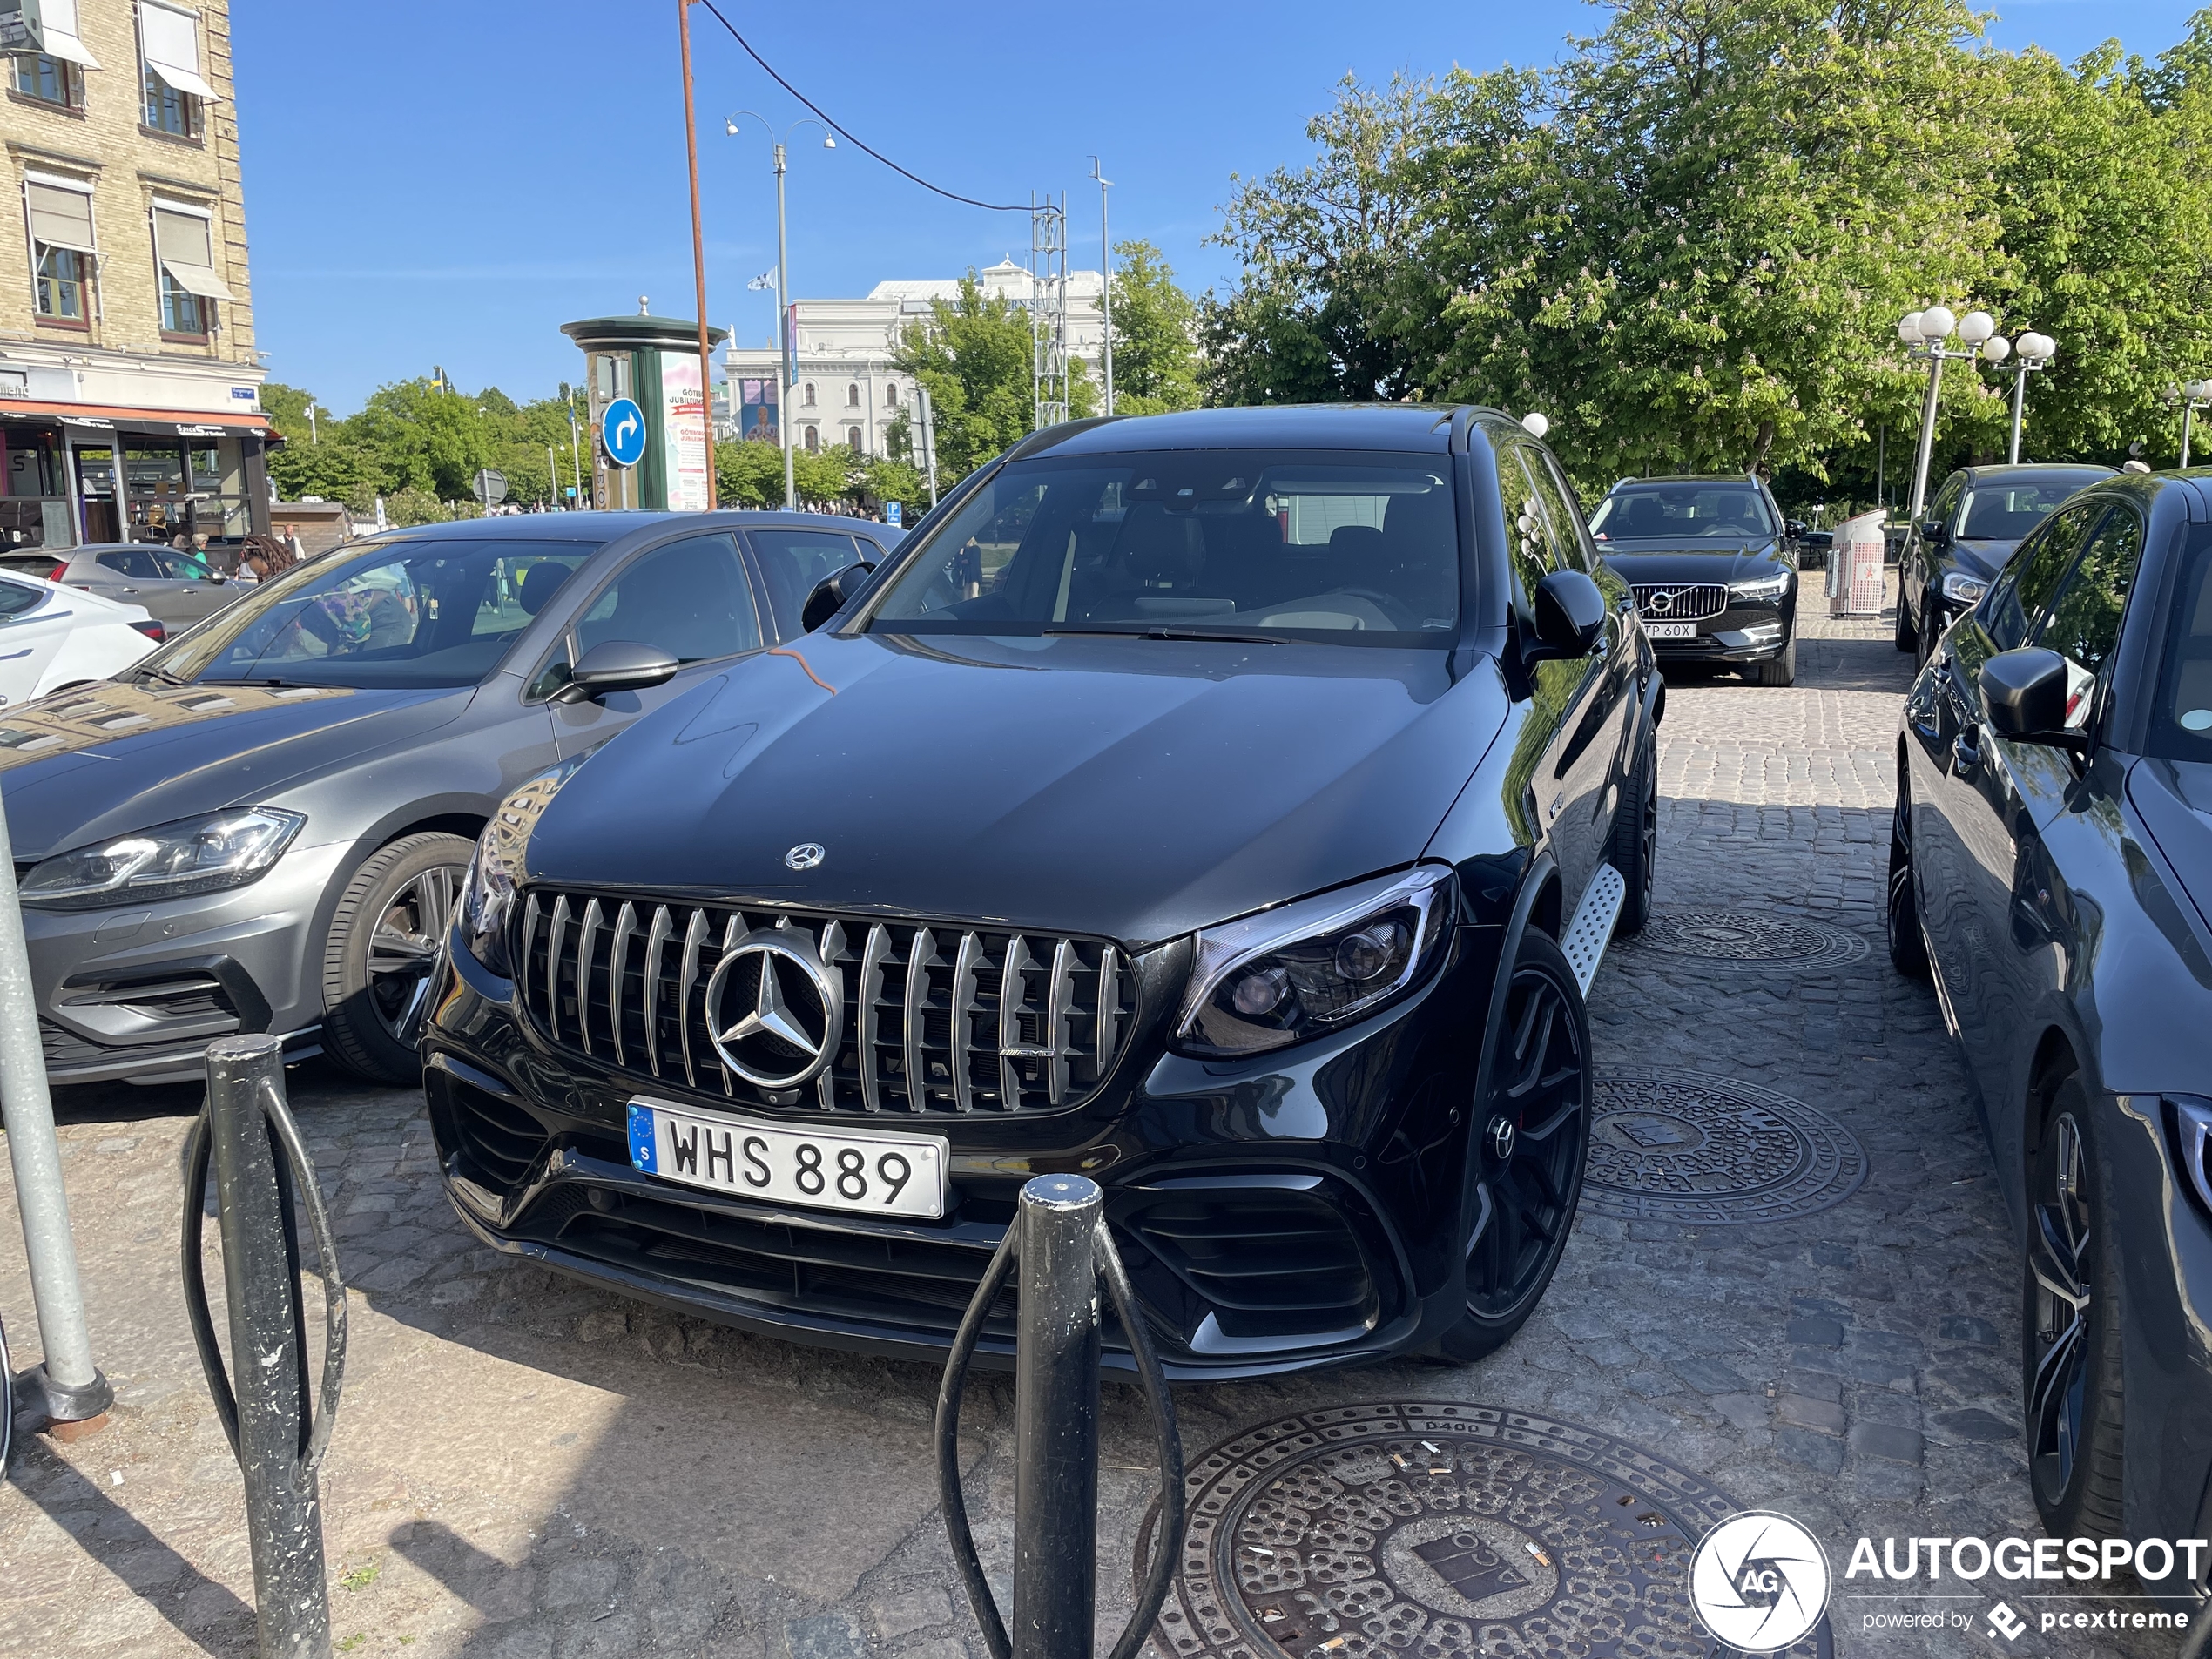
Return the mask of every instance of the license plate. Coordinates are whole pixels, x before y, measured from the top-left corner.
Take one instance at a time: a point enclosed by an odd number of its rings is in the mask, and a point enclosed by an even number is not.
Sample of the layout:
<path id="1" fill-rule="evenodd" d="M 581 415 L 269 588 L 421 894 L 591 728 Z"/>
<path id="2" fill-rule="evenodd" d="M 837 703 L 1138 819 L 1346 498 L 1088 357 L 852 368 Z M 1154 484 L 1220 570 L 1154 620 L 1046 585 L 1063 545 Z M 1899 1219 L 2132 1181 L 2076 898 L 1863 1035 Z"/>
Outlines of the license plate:
<path id="1" fill-rule="evenodd" d="M 1689 622 L 1647 622 L 1642 625 L 1648 637 L 1656 639 L 1694 639 L 1697 634 L 1696 624 Z"/>
<path id="2" fill-rule="evenodd" d="M 795 1129 L 745 1118 L 698 1116 L 660 1103 L 633 1100 L 628 1106 L 630 1157 L 634 1169 L 681 1184 L 799 1205 L 907 1218 L 941 1219 L 946 1209 L 948 1159 L 947 1143 L 941 1137 Z"/>

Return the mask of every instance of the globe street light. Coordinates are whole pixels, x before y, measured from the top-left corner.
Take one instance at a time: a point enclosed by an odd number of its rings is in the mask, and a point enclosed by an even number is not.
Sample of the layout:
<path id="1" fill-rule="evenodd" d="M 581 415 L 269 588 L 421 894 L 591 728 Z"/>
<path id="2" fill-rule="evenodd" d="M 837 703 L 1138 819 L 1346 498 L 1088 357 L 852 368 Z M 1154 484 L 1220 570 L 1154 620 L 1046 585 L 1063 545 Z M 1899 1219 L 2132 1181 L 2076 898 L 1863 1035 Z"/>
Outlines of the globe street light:
<path id="1" fill-rule="evenodd" d="M 2195 409 L 2212 402 L 2212 380 L 2192 380 L 2177 388 L 2169 386 L 2161 398 L 2170 408 L 2179 403 L 2182 409 L 2182 427 L 2179 465 L 2186 469 L 2190 463 L 2193 417 Z"/>
<path id="2" fill-rule="evenodd" d="M 801 126 L 813 125 L 824 130 L 823 148 L 835 150 L 835 139 L 825 125 L 808 117 L 792 124 L 779 140 L 772 124 L 757 112 L 741 109 L 725 117 L 725 133 L 733 137 L 739 135 L 739 118 L 747 117 L 760 121 L 771 137 L 777 199 L 778 260 L 775 273 L 780 364 L 779 378 L 782 384 L 778 412 L 784 472 L 784 510 L 796 511 L 792 436 L 791 415 L 797 374 L 795 328 L 786 300 L 788 276 L 786 199 L 786 148 L 785 141 Z"/>
<path id="3" fill-rule="evenodd" d="M 1908 356 L 1929 362 L 1929 374 L 1909 509 L 1909 519 L 1917 523 L 1924 509 L 1943 364 L 1949 360 L 1969 361 L 1989 354 L 1993 342 L 2000 348 L 1993 361 L 2000 360 L 2009 349 L 1995 334 L 1995 323 L 1988 313 L 1976 308 L 1961 318 L 1942 305 L 1933 305 L 1904 317 L 1898 326 L 1898 337 L 1908 347 Z M 1957 350 L 1944 344 L 1955 333 L 1967 349 Z"/>
<path id="4" fill-rule="evenodd" d="M 2056 343 L 2049 337 L 2030 330 L 2020 333 L 2008 349 L 2001 335 L 1990 341 L 1984 347 L 1984 357 L 1993 365 L 2005 363 L 2011 357 L 2010 369 L 2016 378 L 2013 395 L 2007 462 L 2016 465 L 2020 460 L 2027 375 L 2047 368 L 2056 353 Z"/>

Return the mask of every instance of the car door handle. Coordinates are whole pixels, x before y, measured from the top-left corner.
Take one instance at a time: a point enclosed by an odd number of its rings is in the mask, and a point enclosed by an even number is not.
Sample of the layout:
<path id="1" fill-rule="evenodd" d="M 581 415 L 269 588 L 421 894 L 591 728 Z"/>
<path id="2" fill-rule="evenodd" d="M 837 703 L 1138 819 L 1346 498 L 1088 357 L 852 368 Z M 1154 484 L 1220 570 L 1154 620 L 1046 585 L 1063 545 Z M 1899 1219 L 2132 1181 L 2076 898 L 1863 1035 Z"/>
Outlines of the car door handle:
<path id="1" fill-rule="evenodd" d="M 1979 727 L 1970 725 L 1964 727 L 1954 739 L 1952 749 L 1954 772 L 1969 772 L 1979 766 L 1982 758 Z"/>

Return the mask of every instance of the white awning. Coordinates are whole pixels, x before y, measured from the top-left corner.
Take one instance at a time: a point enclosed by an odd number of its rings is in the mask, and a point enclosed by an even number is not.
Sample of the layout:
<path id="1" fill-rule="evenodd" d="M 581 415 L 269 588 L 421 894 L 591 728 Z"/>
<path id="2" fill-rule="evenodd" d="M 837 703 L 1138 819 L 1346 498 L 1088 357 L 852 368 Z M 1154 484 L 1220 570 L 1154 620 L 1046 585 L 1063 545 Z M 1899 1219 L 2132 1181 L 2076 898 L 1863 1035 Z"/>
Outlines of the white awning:
<path id="1" fill-rule="evenodd" d="M 197 266 L 164 258 L 162 262 L 165 271 L 182 287 L 196 296 L 234 302 L 235 296 L 211 267 Z"/>
<path id="2" fill-rule="evenodd" d="M 175 90 L 211 101 L 219 98 L 215 91 L 200 75 L 197 19 L 193 15 L 151 0 L 141 0 L 138 7 L 142 49 L 148 68 Z"/>
<path id="3" fill-rule="evenodd" d="M 213 268 L 211 219 L 203 211 L 179 210 L 157 201 L 153 212 L 157 250 L 164 269 L 178 285 L 196 296 L 230 301 L 236 299 Z"/>
<path id="4" fill-rule="evenodd" d="M 39 11 L 40 50 L 49 56 L 67 60 L 88 70 L 102 67 L 82 42 L 79 34 L 76 0 L 43 0 Z"/>
<path id="5" fill-rule="evenodd" d="M 31 239 L 43 246 L 96 254 L 91 193 L 35 181 L 25 182 Z"/>

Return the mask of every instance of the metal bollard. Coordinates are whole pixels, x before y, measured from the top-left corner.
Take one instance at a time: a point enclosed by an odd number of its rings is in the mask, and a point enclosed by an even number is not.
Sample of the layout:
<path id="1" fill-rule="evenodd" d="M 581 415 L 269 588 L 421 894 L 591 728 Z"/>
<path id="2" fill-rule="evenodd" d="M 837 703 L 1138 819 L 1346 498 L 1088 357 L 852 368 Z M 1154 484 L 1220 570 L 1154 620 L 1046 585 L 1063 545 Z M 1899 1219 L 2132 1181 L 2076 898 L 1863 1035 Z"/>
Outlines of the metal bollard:
<path id="1" fill-rule="evenodd" d="M 949 1542 L 992 1659 L 1092 1659 L 1095 1616 L 1101 1284 L 1128 1339 L 1152 1411 L 1161 1460 L 1161 1515 L 1151 1565 L 1138 1605 L 1111 1650 L 1110 1659 L 1133 1659 L 1167 1595 L 1183 1527 L 1185 1498 L 1179 1437 L 1166 1382 L 1106 1223 L 1101 1189 L 1084 1177 L 1035 1177 L 1022 1188 L 1016 1217 L 989 1264 L 959 1329 L 944 1372 L 936 1420 L 941 1489 Z M 1015 1380 L 1016 1449 L 1013 1637 L 1009 1638 L 975 1552 L 960 1482 L 956 1428 L 966 1375 L 989 1308 L 1019 1260 L 1021 1270 Z"/>
<path id="2" fill-rule="evenodd" d="M 334 1240 L 313 1169 L 283 1096 L 282 1042 L 273 1035 L 246 1034 L 209 1044 L 207 1105 L 189 1143 L 182 1251 L 188 1314 L 216 1409 L 243 1473 L 258 1612 L 260 1659 L 325 1659 L 331 1652 L 318 1471 L 330 1436 L 342 1381 L 346 1328 L 345 1291 L 337 1271 Z M 307 1339 L 300 1290 L 298 1205 L 304 1205 L 314 1231 L 326 1291 L 325 1354 L 319 1408 L 310 1418 Z M 238 1382 L 234 1395 L 214 1335 L 201 1272 L 202 1202 L 211 1157 L 216 1181 L 231 1341 Z"/>

